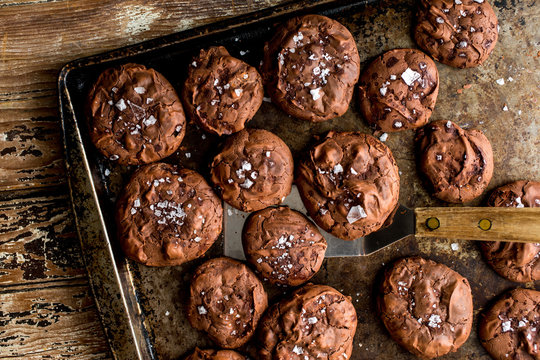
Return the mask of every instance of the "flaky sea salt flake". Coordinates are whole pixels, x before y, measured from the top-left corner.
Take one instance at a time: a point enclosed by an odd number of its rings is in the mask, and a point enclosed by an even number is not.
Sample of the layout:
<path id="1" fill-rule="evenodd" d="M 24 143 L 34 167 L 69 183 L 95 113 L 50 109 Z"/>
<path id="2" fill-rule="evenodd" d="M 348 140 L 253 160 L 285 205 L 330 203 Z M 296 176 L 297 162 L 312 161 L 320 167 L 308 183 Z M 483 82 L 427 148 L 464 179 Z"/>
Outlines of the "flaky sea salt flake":
<path id="1" fill-rule="evenodd" d="M 351 207 L 351 208 L 348 213 L 347 217 L 347 221 L 351 224 L 363 218 L 364 218 L 368 217 L 363 207 L 359 205 L 358 205 Z"/>
<path id="2" fill-rule="evenodd" d="M 512 331 L 511 322 L 512 321 L 508 320 L 501 323 L 502 332 L 504 333 L 505 332 Z"/>
<path id="3" fill-rule="evenodd" d="M 322 97 L 321 96 L 320 92 L 321 88 L 320 87 L 315 89 L 310 90 L 310 94 L 311 94 L 314 101 L 315 101 Z"/>
<path id="4" fill-rule="evenodd" d="M 409 68 L 407 68 L 401 75 L 401 77 L 405 83 L 409 86 L 412 86 L 414 82 L 420 79 L 421 78 L 421 74 Z"/>
<path id="5" fill-rule="evenodd" d="M 198 306 L 197 309 L 198 309 L 198 313 L 201 315 L 203 315 L 207 314 L 207 310 L 206 309 L 204 306 Z"/>
<path id="6" fill-rule="evenodd" d="M 296 354 L 299 355 L 303 354 L 303 348 L 298 346 L 299 345 L 295 345 L 292 351 Z"/>
<path id="7" fill-rule="evenodd" d="M 119 109 L 117 110 L 124 111 L 127 107 L 123 98 L 122 98 L 114 105 Z"/>

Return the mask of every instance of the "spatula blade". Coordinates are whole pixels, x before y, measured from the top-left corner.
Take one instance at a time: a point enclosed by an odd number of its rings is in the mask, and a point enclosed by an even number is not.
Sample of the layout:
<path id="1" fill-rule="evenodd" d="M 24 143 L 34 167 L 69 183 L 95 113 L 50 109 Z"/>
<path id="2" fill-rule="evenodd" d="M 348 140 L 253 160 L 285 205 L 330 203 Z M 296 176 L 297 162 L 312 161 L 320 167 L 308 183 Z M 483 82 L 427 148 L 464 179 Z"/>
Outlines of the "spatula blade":
<path id="1" fill-rule="evenodd" d="M 369 255 L 390 245 L 406 237 L 415 233 L 415 218 L 414 211 L 400 204 L 395 214 L 392 224 L 385 228 L 370 234 L 364 238 L 364 253 L 361 255 Z"/>
<path id="2" fill-rule="evenodd" d="M 351 241 L 342 240 L 334 236 L 319 228 L 320 231 L 325 238 L 328 245 L 325 257 L 342 257 L 361 256 L 370 254 L 397 241 L 406 236 L 414 233 L 414 213 L 401 205 L 396 213 L 394 221 L 392 225 L 373 234 Z M 241 260 L 245 260 L 241 238 L 242 231 L 245 221 L 249 214 L 238 210 L 225 203 L 224 210 L 224 255 Z M 308 214 L 302 202 L 296 186 L 293 186 L 291 193 L 285 200 L 283 204 L 304 214 Z M 396 228 L 397 222 L 403 228 Z"/>

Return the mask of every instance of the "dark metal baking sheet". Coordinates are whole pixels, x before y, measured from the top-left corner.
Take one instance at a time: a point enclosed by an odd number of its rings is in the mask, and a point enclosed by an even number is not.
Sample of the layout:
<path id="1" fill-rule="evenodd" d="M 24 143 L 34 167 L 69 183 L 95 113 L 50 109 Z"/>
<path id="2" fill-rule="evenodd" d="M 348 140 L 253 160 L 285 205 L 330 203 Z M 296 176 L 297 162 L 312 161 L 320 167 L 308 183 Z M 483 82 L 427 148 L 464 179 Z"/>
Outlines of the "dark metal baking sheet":
<path id="1" fill-rule="evenodd" d="M 213 347 L 205 336 L 191 329 L 185 317 L 190 275 L 194 268 L 208 258 L 222 253 L 222 242 L 218 242 L 205 257 L 181 266 L 165 268 L 149 268 L 125 259 L 116 242 L 112 209 L 119 191 L 135 167 L 122 167 L 101 157 L 89 142 L 82 106 L 90 86 L 104 68 L 122 63 L 137 62 L 155 68 L 166 76 L 177 90 L 181 89 L 189 59 L 201 48 L 213 45 L 224 45 L 232 54 L 257 67 L 261 58 L 263 42 L 271 36 L 273 27 L 296 13 L 311 12 L 325 14 L 345 24 L 355 36 L 363 67 L 375 56 L 392 48 L 415 47 L 411 37 L 414 0 L 356 2 L 334 1 L 306 1 L 290 3 L 253 14 L 154 40 L 70 63 L 63 68 L 59 80 L 60 106 L 73 206 L 89 276 L 103 323 L 115 357 L 123 359 L 179 359 L 195 347 Z M 540 180 L 539 84 L 540 8 L 533 0 L 516 1 L 498 0 L 493 3 L 501 25 L 500 39 L 495 51 L 484 65 L 478 68 L 460 70 L 437 64 L 440 74 L 440 93 L 432 119 L 450 119 L 465 127 L 476 127 L 483 130 L 492 143 L 495 155 L 495 173 L 489 188 L 523 178 Z M 328 284 L 351 296 L 357 310 L 359 323 L 354 343 L 352 359 L 413 359 L 410 355 L 391 340 L 375 313 L 374 300 L 378 279 L 384 266 L 396 258 L 409 255 L 421 255 L 446 264 L 468 278 L 474 291 L 475 323 L 470 338 L 457 353 L 446 355 L 444 359 L 489 359 L 477 338 L 476 320 L 480 311 L 502 292 L 518 285 L 500 277 L 482 261 L 477 245 L 470 241 L 451 242 L 445 239 L 431 240 L 410 237 L 370 256 L 327 259 L 312 282 Z M 279 135 L 290 147 L 295 157 L 328 130 L 356 130 L 372 133 L 359 114 L 355 98 L 345 116 L 327 122 L 314 124 L 291 118 L 266 101 L 248 126 L 265 128 Z M 386 143 L 392 149 L 401 172 L 401 203 L 409 207 L 444 205 L 428 196 L 417 176 L 412 144 L 413 132 L 390 134 Z M 190 123 L 186 138 L 178 152 L 165 160 L 198 170 L 208 178 L 207 164 L 216 152 L 220 139 L 202 132 Z M 265 285 L 273 300 L 290 290 Z M 494 81 L 503 77 L 506 83 L 502 87 Z M 472 204 L 482 204 L 485 195 Z M 253 352 L 252 344 L 242 351 Z"/>

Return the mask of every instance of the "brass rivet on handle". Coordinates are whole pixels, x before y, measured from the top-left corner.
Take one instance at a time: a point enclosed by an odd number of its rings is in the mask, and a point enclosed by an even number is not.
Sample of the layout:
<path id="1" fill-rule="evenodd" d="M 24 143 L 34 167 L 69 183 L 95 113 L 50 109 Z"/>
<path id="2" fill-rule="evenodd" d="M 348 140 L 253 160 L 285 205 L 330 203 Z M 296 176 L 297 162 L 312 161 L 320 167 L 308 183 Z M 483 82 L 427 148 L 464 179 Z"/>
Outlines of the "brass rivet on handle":
<path id="1" fill-rule="evenodd" d="M 434 217 L 430 217 L 426 220 L 425 224 L 428 229 L 433 231 L 434 230 L 438 229 L 440 226 L 440 222 L 438 218 Z"/>
<path id="2" fill-rule="evenodd" d="M 481 219 L 478 223 L 478 226 L 481 230 L 486 231 L 490 230 L 492 226 L 492 224 L 491 220 L 487 219 L 483 218 L 485 219 Z"/>

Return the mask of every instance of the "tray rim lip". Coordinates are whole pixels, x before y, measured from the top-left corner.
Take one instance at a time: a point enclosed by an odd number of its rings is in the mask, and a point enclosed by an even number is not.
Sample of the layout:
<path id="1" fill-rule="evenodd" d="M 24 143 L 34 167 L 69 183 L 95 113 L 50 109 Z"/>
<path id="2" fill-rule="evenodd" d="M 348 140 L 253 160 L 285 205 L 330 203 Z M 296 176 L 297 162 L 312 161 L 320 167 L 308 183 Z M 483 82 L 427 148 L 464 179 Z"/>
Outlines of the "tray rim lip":
<path id="1" fill-rule="evenodd" d="M 92 202 L 99 216 L 99 225 L 100 231 L 104 237 L 108 254 L 113 261 L 116 258 L 114 254 L 104 220 L 102 211 L 91 173 L 90 167 L 86 153 L 86 149 L 82 144 L 82 140 L 79 127 L 75 126 L 76 136 L 81 145 L 79 149 L 73 149 L 69 150 L 66 140 L 65 114 L 64 107 L 69 105 L 70 119 L 76 125 L 75 114 L 67 87 L 65 83 L 65 77 L 70 71 L 64 67 L 60 74 L 58 83 L 59 97 L 59 103 L 62 129 L 65 163 L 68 175 L 68 189 L 78 238 L 81 245 L 81 249 L 89 283 L 99 316 L 102 328 L 105 329 L 105 325 L 102 318 L 104 314 L 99 303 L 94 289 L 95 285 L 89 270 L 86 264 L 85 247 L 80 229 L 80 217 L 76 209 L 74 199 L 74 179 L 70 170 L 71 164 L 67 153 L 70 151 L 75 151 L 80 153 L 82 159 L 86 177 L 91 185 L 89 194 L 92 198 Z M 131 337 L 134 339 L 134 348 L 139 359 L 143 359 L 139 343 L 135 340 L 137 336 L 132 322 L 128 320 Z M 129 318 L 129 310 L 125 292 L 122 286 L 117 286 L 120 292 L 122 307 Z M 122 281 L 119 275 L 118 266 L 113 263 L 114 275 L 114 282 L 119 285 Z M 110 336 L 104 331 L 109 346 L 112 353 L 113 358 L 118 358 L 117 354 L 114 350 Z M 64 97 L 68 99 L 68 104 L 63 102 Z"/>
<path id="2" fill-rule="evenodd" d="M 305 13 L 316 13 L 329 8 L 333 11 L 341 12 L 348 8 L 365 7 L 381 0 L 321 0 L 314 4 L 309 0 L 291 1 L 232 17 L 165 35 L 133 44 L 124 46 L 100 53 L 72 60 L 62 66 L 58 74 L 57 84 L 58 96 L 58 105 L 62 134 L 62 142 L 68 182 L 68 190 L 77 232 L 92 294 L 98 311 L 102 328 L 106 328 L 103 320 L 104 314 L 98 302 L 91 273 L 87 266 L 85 246 L 80 230 L 80 217 L 76 209 L 73 191 L 76 180 L 70 170 L 72 166 L 68 152 L 73 151 L 78 152 L 83 159 L 83 165 L 85 176 L 91 185 L 89 194 L 92 198 L 92 202 L 99 216 L 99 228 L 106 241 L 107 251 L 113 261 L 116 259 L 107 230 L 98 196 L 96 192 L 87 155 L 86 148 L 83 143 L 68 85 L 68 77 L 73 70 L 111 62 L 145 53 L 154 51 L 194 39 L 205 37 L 229 31 L 263 21 L 269 21 L 276 18 L 296 16 Z M 130 311 L 125 292 L 122 287 L 117 264 L 113 262 L 114 273 L 114 281 L 121 293 L 122 307 L 129 320 Z M 80 149 L 70 148 L 66 138 L 66 121 L 73 121 L 76 131 L 75 135 L 80 145 Z M 144 360 L 133 324 L 129 321 L 130 333 L 138 358 Z M 104 331 L 113 358 L 120 358 L 112 343 L 111 335 Z M 147 336 L 144 341 L 152 357 L 156 355 L 151 339 Z"/>

